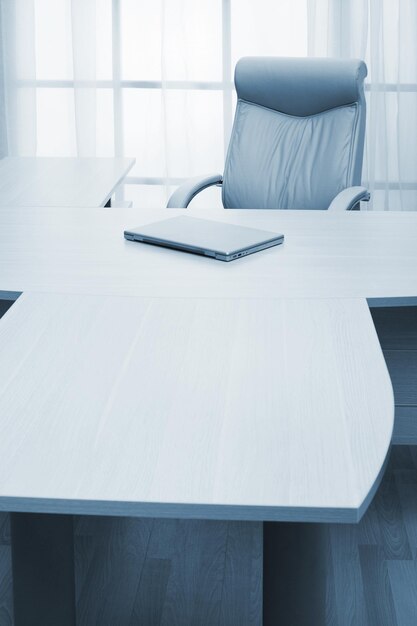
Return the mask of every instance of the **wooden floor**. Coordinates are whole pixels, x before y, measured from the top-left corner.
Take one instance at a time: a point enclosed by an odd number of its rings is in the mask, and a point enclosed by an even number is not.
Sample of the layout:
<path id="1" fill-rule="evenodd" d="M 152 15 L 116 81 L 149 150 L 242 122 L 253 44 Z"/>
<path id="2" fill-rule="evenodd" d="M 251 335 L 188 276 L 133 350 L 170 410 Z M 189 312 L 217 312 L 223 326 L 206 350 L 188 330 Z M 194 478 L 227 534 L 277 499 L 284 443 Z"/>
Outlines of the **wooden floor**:
<path id="1" fill-rule="evenodd" d="M 214 522 L 77 517 L 76 530 L 76 579 L 78 622 L 83 626 L 167 625 L 172 626 L 249 626 L 261 624 L 262 572 L 262 526 L 256 523 Z M 329 576 L 326 626 L 416 626 L 417 617 L 417 447 L 395 446 L 392 451 L 390 462 L 383 482 L 367 513 L 359 525 L 333 525 L 328 527 L 328 562 Z M 10 547 L 8 517 L 3 513 L 0 518 L 0 626 L 12 626 Z"/>
<path id="2" fill-rule="evenodd" d="M 412 626 L 417 624 L 417 447 L 393 446 L 389 465 L 382 483 L 366 514 L 358 525 L 329 526 L 329 569 L 333 567 L 333 576 L 329 576 L 327 626 Z"/>

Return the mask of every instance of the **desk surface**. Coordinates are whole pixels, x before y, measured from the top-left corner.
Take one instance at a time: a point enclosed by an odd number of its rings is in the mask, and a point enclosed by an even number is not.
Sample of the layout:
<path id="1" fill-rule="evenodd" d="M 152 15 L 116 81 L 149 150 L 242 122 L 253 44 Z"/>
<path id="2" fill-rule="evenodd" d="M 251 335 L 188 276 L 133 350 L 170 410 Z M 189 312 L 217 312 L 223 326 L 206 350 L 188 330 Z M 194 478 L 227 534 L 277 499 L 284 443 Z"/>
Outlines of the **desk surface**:
<path id="1" fill-rule="evenodd" d="M 84 207 L 88 206 L 99 207 L 104 206 L 135 163 L 135 159 L 125 158 L 53 158 L 7 157 L 0 160 L 0 207 Z"/>
<path id="2" fill-rule="evenodd" d="M 377 299 L 394 298 L 417 303 L 417 213 L 351 212 L 336 214 L 314 211 L 280 211 L 192 210 L 190 215 L 254 226 L 285 234 L 285 244 L 229 263 L 126 241 L 122 238 L 124 229 L 185 212 L 176 210 L 101 209 L 26 209 L 18 211 L 4 208 L 0 211 L 0 290 L 5 298 L 8 292 L 36 291 L 157 297 L 237 297 L 259 298 L 284 297 L 331 298 L 336 297 Z"/>
<path id="3" fill-rule="evenodd" d="M 23 294 L 0 322 L 0 508 L 8 510 L 257 520 L 358 521 L 376 487 L 391 439 L 394 406 L 391 385 L 366 301 L 357 299 L 175 299 L 28 293 Z"/>
<path id="4" fill-rule="evenodd" d="M 359 518 L 380 478 L 391 436 L 394 411 L 392 389 L 365 298 L 417 298 L 417 214 L 238 211 L 196 211 L 192 214 L 285 232 L 286 244 L 230 263 L 124 241 L 123 228 L 177 214 L 181 211 L 14 209 L 0 211 L 0 290 L 5 294 L 25 292 L 0 322 L 0 505 L 3 509 L 186 517 L 352 521 Z"/>

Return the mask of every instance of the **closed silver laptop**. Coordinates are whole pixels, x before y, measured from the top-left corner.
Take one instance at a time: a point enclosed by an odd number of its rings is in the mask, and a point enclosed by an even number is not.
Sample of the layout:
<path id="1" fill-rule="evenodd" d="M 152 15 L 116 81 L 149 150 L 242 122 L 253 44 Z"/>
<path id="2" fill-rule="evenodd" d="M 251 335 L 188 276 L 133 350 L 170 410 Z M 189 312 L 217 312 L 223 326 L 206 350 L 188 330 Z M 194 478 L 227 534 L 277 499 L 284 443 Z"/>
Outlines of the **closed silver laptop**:
<path id="1" fill-rule="evenodd" d="M 252 228 L 186 216 L 178 216 L 125 231 L 124 236 L 129 240 L 171 248 L 192 253 L 211 257 L 224 261 L 230 261 L 282 243 L 284 239 L 284 235 Z"/>

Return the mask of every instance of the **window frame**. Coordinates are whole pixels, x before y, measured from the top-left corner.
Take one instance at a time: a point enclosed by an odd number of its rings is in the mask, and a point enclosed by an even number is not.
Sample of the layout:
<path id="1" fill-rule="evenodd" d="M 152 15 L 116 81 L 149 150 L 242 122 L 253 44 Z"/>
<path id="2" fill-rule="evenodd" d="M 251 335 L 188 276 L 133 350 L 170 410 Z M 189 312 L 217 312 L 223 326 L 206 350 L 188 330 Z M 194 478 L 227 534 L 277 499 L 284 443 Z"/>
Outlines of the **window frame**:
<path id="1" fill-rule="evenodd" d="M 99 89 L 112 89 L 113 99 L 114 150 L 115 156 L 123 156 L 124 149 L 123 142 L 123 89 L 147 89 L 204 90 L 222 91 L 223 97 L 223 144 L 224 156 L 226 155 L 233 122 L 233 96 L 234 86 L 232 78 L 232 65 L 231 0 L 221 0 L 222 8 L 221 14 L 222 50 L 222 81 L 175 81 L 123 80 L 121 69 L 121 4 L 122 0 L 112 0 L 112 78 L 107 80 L 83 81 L 77 81 L 77 87 L 93 87 Z M 17 79 L 17 88 L 29 87 L 37 89 L 48 88 L 56 88 L 75 89 L 75 81 L 70 79 L 63 80 L 47 79 L 39 79 L 31 80 Z M 167 179 L 161 176 L 126 176 L 124 184 L 149 185 L 180 185 L 186 178 L 174 177 Z M 369 83 L 365 85 L 365 92 L 381 91 L 385 93 L 394 92 L 404 92 L 417 93 L 417 83 L 404 83 L 399 85 L 390 83 Z M 383 181 L 375 181 L 374 188 L 378 190 L 386 189 L 393 190 L 417 190 L 417 182 Z M 118 200 L 124 200 L 124 189 L 121 185 L 115 195 Z"/>

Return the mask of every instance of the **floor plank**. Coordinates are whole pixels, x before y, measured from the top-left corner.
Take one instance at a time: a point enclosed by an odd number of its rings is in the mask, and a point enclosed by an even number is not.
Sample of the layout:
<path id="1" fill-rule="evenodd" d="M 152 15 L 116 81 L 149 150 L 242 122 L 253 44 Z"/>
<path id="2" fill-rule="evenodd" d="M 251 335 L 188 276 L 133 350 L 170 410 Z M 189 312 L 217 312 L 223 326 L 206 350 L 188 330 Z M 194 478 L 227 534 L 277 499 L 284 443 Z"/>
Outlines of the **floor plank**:
<path id="1" fill-rule="evenodd" d="M 386 559 L 411 559 L 412 555 L 404 522 L 395 479 L 391 473 L 387 473 L 385 480 L 382 483 L 376 495 L 373 503 L 377 512 L 381 535 L 381 539 L 379 543 L 380 549 L 384 554 Z"/>
<path id="2" fill-rule="evenodd" d="M 2 512 L 0 515 L 0 545 L 10 545 L 10 522 L 8 514 Z"/>
<path id="3" fill-rule="evenodd" d="M 395 560 L 388 562 L 388 571 L 390 583 L 393 594 L 393 599 L 397 623 L 400 625 L 406 625 L 417 624 L 417 564 L 415 560 L 411 561 L 403 561 Z"/>
<path id="4" fill-rule="evenodd" d="M 135 520 L 124 518 L 97 518 L 97 532 L 91 545 L 92 554 L 90 558 L 90 564 L 80 592 L 78 604 L 78 619 L 80 626 L 95 624 L 106 626 L 129 624 L 133 610 L 137 591 L 147 551 L 153 520 Z M 80 551 L 77 544 L 76 550 Z"/>
<path id="5" fill-rule="evenodd" d="M 417 471 L 408 470 L 398 471 L 395 476 L 400 500 L 402 517 L 407 534 L 409 543 L 414 557 L 416 556 L 417 548 Z"/>
<path id="6" fill-rule="evenodd" d="M 137 592 L 130 622 L 130 626 L 135 626 L 142 624 L 149 626 L 159 626 L 161 623 L 163 611 L 165 604 L 166 592 L 171 570 L 171 559 L 150 558 L 146 558 L 142 572 L 140 583 Z"/>
<path id="7" fill-rule="evenodd" d="M 370 505 L 366 513 L 357 527 L 357 541 L 358 545 L 374 545 L 383 544 L 383 539 L 381 534 L 381 530 L 378 511 L 374 500 Z"/>
<path id="8" fill-rule="evenodd" d="M 326 622 L 325 626 L 344 626 L 344 623 L 339 622 L 338 609 L 336 602 L 336 591 L 334 567 L 333 563 L 332 554 L 331 539 L 330 532 L 328 532 L 327 537 L 327 574 L 326 597 Z"/>
<path id="9" fill-rule="evenodd" d="M 388 566 L 384 551 L 380 546 L 359 546 L 359 551 L 365 600 L 368 617 L 368 623 L 372 626 L 405 626 L 405 624 L 397 623 L 391 586 L 388 574 Z"/>
<path id="10" fill-rule="evenodd" d="M 172 566 L 170 578 L 168 583 L 164 608 L 161 622 L 161 626 L 181 626 L 185 624 L 198 624 L 202 626 L 210 626 L 218 623 L 221 597 L 224 578 L 228 524 L 227 522 L 196 521 L 183 521 L 177 523 L 177 532 L 175 540 L 175 549 L 173 553 L 171 562 Z"/>
<path id="11" fill-rule="evenodd" d="M 94 540 L 92 536 L 83 536 L 85 535 L 77 536 L 75 533 L 75 553 L 74 557 L 75 561 L 75 570 L 76 574 L 75 579 L 75 586 L 76 602 L 79 607 L 80 604 L 82 590 L 88 588 L 89 584 L 89 580 L 94 552 Z"/>
<path id="12" fill-rule="evenodd" d="M 13 626 L 12 592 L 11 554 L 10 545 L 0 545 L 0 622 L 1 626 Z"/>
<path id="13" fill-rule="evenodd" d="M 358 530 L 356 526 L 343 524 L 330 527 L 331 550 L 334 578 L 335 596 L 334 600 L 337 618 L 340 626 L 368 626 L 368 622 L 359 554 L 358 537 Z"/>
<path id="14" fill-rule="evenodd" d="M 262 567 L 263 557 L 262 524 L 256 523 L 249 523 L 229 522 L 226 553 L 224 577 L 221 600 L 219 626 L 226 626 L 233 624 L 244 624 L 248 626 L 259 626 L 262 622 Z"/>

